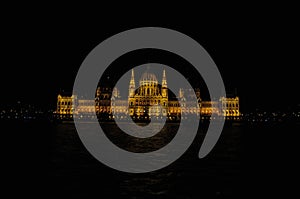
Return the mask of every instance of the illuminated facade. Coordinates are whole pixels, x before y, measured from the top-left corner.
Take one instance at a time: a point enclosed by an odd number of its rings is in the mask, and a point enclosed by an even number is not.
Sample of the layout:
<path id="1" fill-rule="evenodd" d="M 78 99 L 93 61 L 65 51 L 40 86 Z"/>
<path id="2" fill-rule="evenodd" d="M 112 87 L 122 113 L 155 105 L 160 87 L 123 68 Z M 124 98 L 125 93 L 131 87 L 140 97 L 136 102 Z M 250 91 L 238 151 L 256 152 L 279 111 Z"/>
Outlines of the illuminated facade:
<path id="1" fill-rule="evenodd" d="M 215 113 L 218 115 L 229 117 L 240 117 L 241 115 L 239 109 L 239 99 L 238 97 L 230 98 L 222 97 L 218 100 L 220 101 L 202 101 L 201 104 L 201 115 L 207 116 L 205 115 L 212 115 L 210 114 Z"/>
<path id="2" fill-rule="evenodd" d="M 65 96 L 61 96 L 59 93 L 57 100 L 57 108 L 55 113 L 59 114 L 60 115 L 72 115 L 74 112 L 74 104 L 76 97 L 77 96 L 72 95 L 71 97 Z"/>
<path id="3" fill-rule="evenodd" d="M 163 72 L 163 77 L 161 86 L 158 84 L 158 80 L 154 74 L 145 72 L 142 76 L 139 82 L 139 86 L 136 90 L 135 83 L 134 74 L 134 70 L 132 70 L 131 78 L 129 86 L 129 94 L 128 98 L 129 114 L 131 116 L 141 117 L 158 116 L 167 116 L 168 112 L 168 91 L 165 70 Z M 152 108 L 148 108 L 152 106 Z"/>
<path id="4" fill-rule="evenodd" d="M 146 119 L 156 117 L 166 116 L 171 119 L 179 119 L 179 117 L 184 119 L 186 114 L 194 114 L 201 115 L 201 117 L 209 117 L 213 114 L 216 116 L 223 116 L 238 119 L 241 115 L 239 109 L 239 97 L 230 98 L 222 97 L 216 101 L 201 101 L 199 89 L 179 89 L 178 97 L 174 97 L 170 95 L 167 85 L 167 78 L 165 70 L 163 70 L 161 85 L 154 74 L 146 72 L 140 78 L 138 87 L 136 87 L 134 73 L 132 69 L 130 83 L 129 81 L 128 99 L 125 100 L 120 98 L 120 92 L 117 88 L 97 87 L 95 100 L 88 100 L 79 98 L 74 95 L 68 97 L 59 95 L 57 99 L 57 107 L 56 114 L 62 116 L 72 115 L 79 116 L 83 114 L 93 117 L 95 112 L 99 118 L 111 119 L 115 117 L 124 118 L 128 118 L 128 116 L 138 119 Z M 191 105 L 196 103 L 197 101 L 197 105 Z"/>

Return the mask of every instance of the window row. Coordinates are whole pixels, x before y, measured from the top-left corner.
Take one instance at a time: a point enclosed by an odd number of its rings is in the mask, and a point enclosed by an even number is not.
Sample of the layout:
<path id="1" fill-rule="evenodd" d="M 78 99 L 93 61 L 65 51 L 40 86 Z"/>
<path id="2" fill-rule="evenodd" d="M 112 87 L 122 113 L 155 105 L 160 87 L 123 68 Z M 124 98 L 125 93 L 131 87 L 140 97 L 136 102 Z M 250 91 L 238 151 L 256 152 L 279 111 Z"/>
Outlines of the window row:
<path id="1" fill-rule="evenodd" d="M 72 102 L 70 101 L 64 101 L 60 102 L 59 100 L 58 105 L 72 105 Z"/>

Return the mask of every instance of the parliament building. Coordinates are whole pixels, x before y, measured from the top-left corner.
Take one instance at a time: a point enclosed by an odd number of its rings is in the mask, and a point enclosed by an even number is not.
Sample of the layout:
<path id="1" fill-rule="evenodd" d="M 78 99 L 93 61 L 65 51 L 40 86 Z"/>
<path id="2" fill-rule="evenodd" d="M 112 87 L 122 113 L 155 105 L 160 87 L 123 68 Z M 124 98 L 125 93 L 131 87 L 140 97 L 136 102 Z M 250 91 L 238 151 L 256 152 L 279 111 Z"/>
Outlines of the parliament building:
<path id="1" fill-rule="evenodd" d="M 160 84 L 155 75 L 155 74 L 147 72 L 143 73 L 139 81 L 139 85 L 136 86 L 134 71 L 132 68 L 130 83 L 129 81 L 128 99 L 121 99 L 120 92 L 117 88 L 101 87 L 99 86 L 96 91 L 95 100 L 89 100 L 80 98 L 76 95 L 68 96 L 63 96 L 59 93 L 57 100 L 57 107 L 55 114 L 60 119 L 76 117 L 95 117 L 95 111 L 98 118 L 108 120 L 112 119 L 116 117 L 126 120 L 130 117 L 134 119 L 151 119 L 164 116 L 171 120 L 184 119 L 189 114 L 197 114 L 203 119 L 211 119 L 212 114 L 218 117 L 226 117 L 226 119 L 239 119 L 241 115 L 239 108 L 239 100 L 238 96 L 231 98 L 222 97 L 218 100 L 214 101 L 202 101 L 200 97 L 200 89 L 188 89 L 180 88 L 177 97 L 168 90 L 167 82 L 167 78 L 165 70 L 162 71 L 162 79 Z"/>

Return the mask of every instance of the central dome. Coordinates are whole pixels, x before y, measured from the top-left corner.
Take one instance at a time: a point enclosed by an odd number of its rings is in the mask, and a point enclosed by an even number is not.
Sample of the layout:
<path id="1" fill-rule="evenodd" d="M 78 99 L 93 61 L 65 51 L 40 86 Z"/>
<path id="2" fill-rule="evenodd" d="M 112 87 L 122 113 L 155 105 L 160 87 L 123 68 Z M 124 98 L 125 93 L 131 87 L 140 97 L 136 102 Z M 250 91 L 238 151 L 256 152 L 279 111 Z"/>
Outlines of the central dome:
<path id="1" fill-rule="evenodd" d="M 158 83 L 158 81 L 156 77 L 153 73 L 146 72 L 142 74 L 141 78 L 139 84 L 140 82 L 140 86 L 145 85 L 157 85 Z"/>

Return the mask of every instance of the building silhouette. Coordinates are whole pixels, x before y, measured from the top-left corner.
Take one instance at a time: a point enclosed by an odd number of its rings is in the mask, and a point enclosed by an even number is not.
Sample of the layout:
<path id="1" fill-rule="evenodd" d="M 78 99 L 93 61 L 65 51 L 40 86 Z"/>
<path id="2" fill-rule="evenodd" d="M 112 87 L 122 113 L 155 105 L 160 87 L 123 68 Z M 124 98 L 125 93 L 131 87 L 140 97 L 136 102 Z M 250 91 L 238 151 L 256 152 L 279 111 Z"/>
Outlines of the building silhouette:
<path id="1" fill-rule="evenodd" d="M 200 97 L 200 88 L 188 89 L 180 88 L 177 97 L 168 89 L 167 82 L 167 76 L 165 70 L 162 71 L 162 79 L 160 84 L 155 75 L 155 74 L 145 71 L 140 78 L 138 88 L 135 83 L 135 78 L 134 71 L 132 68 L 131 73 L 131 77 L 128 88 L 128 100 L 121 99 L 120 92 L 117 88 L 103 87 L 99 87 L 97 88 L 94 100 L 88 100 L 76 95 L 66 96 L 59 94 L 57 100 L 57 107 L 55 114 L 60 119 L 76 117 L 95 117 L 95 113 L 98 118 L 106 120 L 114 119 L 116 117 L 123 119 L 129 118 L 140 119 L 158 118 L 164 116 L 171 120 L 183 119 L 189 114 L 200 114 L 202 118 L 209 118 L 213 115 L 219 117 L 225 117 L 229 119 L 239 119 L 241 115 L 239 108 L 239 98 L 236 96 L 232 98 L 222 97 L 220 99 L 213 101 L 202 101 Z"/>

